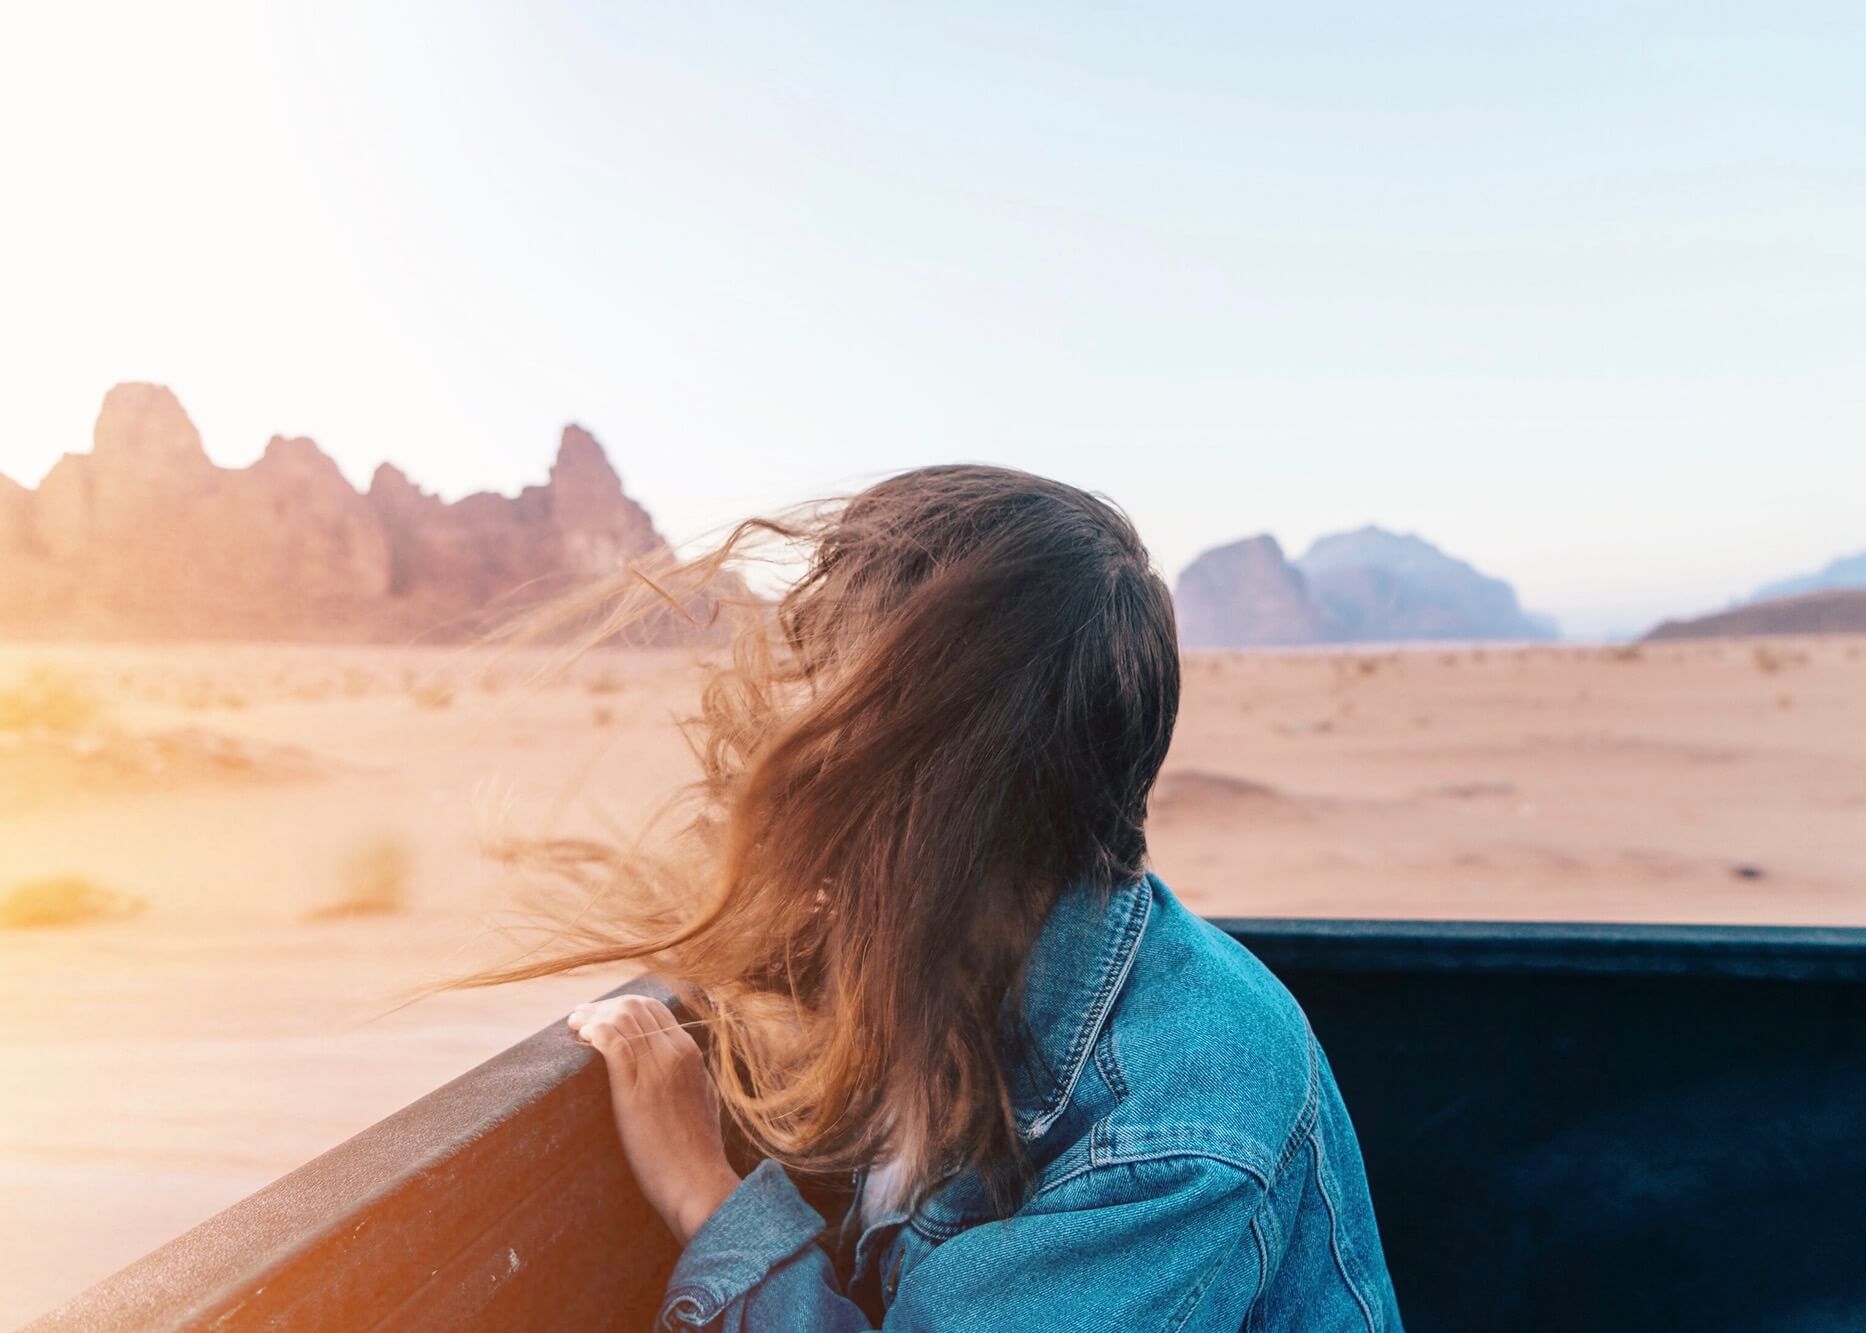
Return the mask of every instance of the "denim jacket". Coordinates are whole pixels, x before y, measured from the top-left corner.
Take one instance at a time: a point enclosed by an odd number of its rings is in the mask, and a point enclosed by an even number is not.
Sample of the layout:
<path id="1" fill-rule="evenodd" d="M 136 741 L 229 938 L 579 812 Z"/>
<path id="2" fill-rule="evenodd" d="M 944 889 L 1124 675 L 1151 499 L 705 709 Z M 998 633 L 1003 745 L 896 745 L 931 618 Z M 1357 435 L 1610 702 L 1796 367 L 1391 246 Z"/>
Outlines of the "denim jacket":
<path id="1" fill-rule="evenodd" d="M 1040 932 L 1025 986 L 1024 1015 L 1041 1059 L 1013 1080 L 1017 1123 L 1036 1172 L 1015 1213 L 997 1220 L 978 1177 L 961 1173 L 904 1210 L 861 1224 L 858 1197 L 836 1245 L 776 1162 L 761 1163 L 700 1229 L 679 1259 L 663 1298 L 662 1327 L 740 1331 L 900 1329 L 1340 1330 L 1344 1333 L 1401 1333 L 1355 1135 L 1326 1061 L 1294 999 L 1247 950 L 1181 906 L 1159 878 L 1148 875 L 1106 896 L 1072 891 L 1060 901 Z"/>

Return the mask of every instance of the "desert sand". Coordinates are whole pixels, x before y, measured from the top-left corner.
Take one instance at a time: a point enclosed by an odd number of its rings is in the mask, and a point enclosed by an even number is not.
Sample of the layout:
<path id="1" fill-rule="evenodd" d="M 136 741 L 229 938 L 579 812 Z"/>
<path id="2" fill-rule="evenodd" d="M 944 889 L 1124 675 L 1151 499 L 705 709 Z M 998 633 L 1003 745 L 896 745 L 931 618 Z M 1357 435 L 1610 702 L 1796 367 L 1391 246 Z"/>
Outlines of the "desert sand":
<path id="1" fill-rule="evenodd" d="M 231 645 L 132 647 L 0 645 L 0 897 L 37 883 L 52 912 L 90 904 L 93 919 L 0 930 L 0 1326 L 26 1319 L 609 987 L 614 977 L 584 976 L 397 1004 L 410 988 L 506 955 L 513 946 L 492 930 L 518 886 L 478 849 L 486 833 L 631 828 L 692 770 L 673 722 L 691 698 L 690 662 L 678 653 L 599 654 L 553 682 L 527 684 L 531 661 L 485 662 L 450 650 Z M 1154 806 L 1155 864 L 1187 902 L 1209 914 L 1866 924 L 1866 640 L 1837 638 L 1592 647 L 1455 647 L 1192 655 L 1177 742 Z"/>

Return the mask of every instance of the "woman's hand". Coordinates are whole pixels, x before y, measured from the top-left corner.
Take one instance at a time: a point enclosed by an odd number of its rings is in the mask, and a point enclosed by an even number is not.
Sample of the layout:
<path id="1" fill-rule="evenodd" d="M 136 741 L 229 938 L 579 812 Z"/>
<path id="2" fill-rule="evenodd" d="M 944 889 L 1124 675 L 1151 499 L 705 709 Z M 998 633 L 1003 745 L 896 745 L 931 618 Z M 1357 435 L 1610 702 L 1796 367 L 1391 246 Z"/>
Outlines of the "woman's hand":
<path id="1" fill-rule="evenodd" d="M 579 1039 L 595 1047 L 605 1060 L 618 1132 L 634 1179 L 683 1247 L 741 1181 L 726 1159 L 721 1132 L 718 1096 L 700 1050 L 663 1003 L 645 996 L 625 995 L 577 1006 L 567 1021 Z"/>

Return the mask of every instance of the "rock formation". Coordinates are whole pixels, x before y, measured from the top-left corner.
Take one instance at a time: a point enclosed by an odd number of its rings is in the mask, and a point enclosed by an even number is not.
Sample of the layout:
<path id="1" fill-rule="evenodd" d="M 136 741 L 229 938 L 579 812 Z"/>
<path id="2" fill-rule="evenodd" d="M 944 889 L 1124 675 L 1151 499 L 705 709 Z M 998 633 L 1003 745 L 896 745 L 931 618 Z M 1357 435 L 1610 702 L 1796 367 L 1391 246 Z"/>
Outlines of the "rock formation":
<path id="1" fill-rule="evenodd" d="M 367 498 L 389 541 L 389 588 L 395 596 L 433 604 L 437 614 L 468 614 L 529 585 L 554 590 L 613 571 L 627 561 L 654 553 L 665 546 L 646 511 L 626 495 L 599 444 L 586 430 L 574 424 L 566 428 L 546 485 L 525 488 L 516 499 L 480 492 L 450 505 L 420 489 L 392 465 L 382 464 L 373 476 Z"/>
<path id="2" fill-rule="evenodd" d="M 15 553 L 23 553 L 26 541 L 26 528 L 32 493 L 9 478 L 0 474 L 0 561 Z"/>
<path id="3" fill-rule="evenodd" d="M 578 426 L 568 427 L 546 484 L 527 488 L 516 498 L 481 493 L 451 504 L 423 492 L 389 464 L 379 468 L 366 495 L 357 493 L 326 454 L 308 439 L 274 438 L 248 469 L 219 469 L 206 455 L 195 427 L 172 392 L 158 386 L 126 383 L 106 394 L 89 453 L 62 457 L 34 492 L 0 477 L 0 632 L 84 636 L 399 639 L 417 635 L 466 636 L 488 628 L 489 620 L 666 547 L 646 511 L 629 498 L 595 438 Z"/>
<path id="4" fill-rule="evenodd" d="M 1866 551 L 1838 558 L 1814 573 L 1781 580 L 1761 587 L 1745 600 L 1745 604 L 1764 602 L 1827 590 L 1866 588 Z"/>
<path id="5" fill-rule="evenodd" d="M 1513 588 L 1505 581 L 1484 575 L 1466 562 L 1446 554 L 1420 537 L 1369 527 L 1319 538 L 1298 562 L 1330 628 L 1331 641 L 1480 640 L 1529 640 L 1555 638 L 1553 625 L 1524 614 Z"/>
<path id="6" fill-rule="evenodd" d="M 1180 640 L 1187 647 L 1271 646 L 1316 643 L 1327 636 L 1321 611 L 1310 595 L 1303 574 L 1288 562 L 1275 538 L 1267 533 L 1204 552 L 1182 572 L 1174 590 Z"/>
<path id="7" fill-rule="evenodd" d="M 1524 614 L 1510 584 L 1484 575 L 1419 538 L 1370 527 L 1320 538 L 1298 562 L 1288 562 L 1273 537 L 1261 536 L 1203 553 L 1180 577 L 1175 593 L 1182 642 L 1189 647 L 1224 647 L 1337 642 L 1389 642 L 1426 639 L 1477 640 L 1548 639 L 1556 636 L 1552 623 Z"/>
<path id="8" fill-rule="evenodd" d="M 1866 588 L 1841 587 L 1748 604 L 1730 610 L 1693 619 L 1665 621 L 1643 637 L 1649 640 L 1811 634 L 1866 633 Z"/>

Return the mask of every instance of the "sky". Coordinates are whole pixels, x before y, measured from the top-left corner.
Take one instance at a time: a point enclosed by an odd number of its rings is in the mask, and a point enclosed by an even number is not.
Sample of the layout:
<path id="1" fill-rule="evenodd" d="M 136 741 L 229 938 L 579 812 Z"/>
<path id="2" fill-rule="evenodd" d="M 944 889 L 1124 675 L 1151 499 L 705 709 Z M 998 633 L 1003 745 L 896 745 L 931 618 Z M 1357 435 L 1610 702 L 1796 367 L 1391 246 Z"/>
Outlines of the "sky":
<path id="1" fill-rule="evenodd" d="M 1583 638 L 1632 633 L 1866 546 L 1866 5 L 1843 3 L 1332 4 L 860 3 L 35 4 L 0 2 L 0 472 L 32 485 L 62 452 L 86 450 L 98 401 L 112 382 L 150 379 L 175 388 L 220 464 L 249 464 L 272 434 L 311 434 L 360 486 L 385 458 L 447 497 L 540 482 L 566 421 L 596 432 L 633 493 L 675 540 L 917 464 L 973 458 L 1022 466 L 1107 493 L 1133 515 L 1169 577 L 1205 548 L 1268 530 L 1294 555 L 1318 535 L 1371 522 L 1416 533 L 1514 583 L 1525 603 Z"/>

